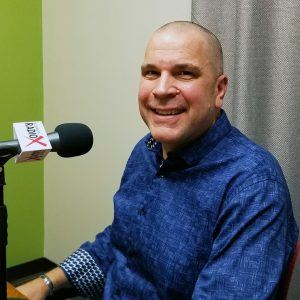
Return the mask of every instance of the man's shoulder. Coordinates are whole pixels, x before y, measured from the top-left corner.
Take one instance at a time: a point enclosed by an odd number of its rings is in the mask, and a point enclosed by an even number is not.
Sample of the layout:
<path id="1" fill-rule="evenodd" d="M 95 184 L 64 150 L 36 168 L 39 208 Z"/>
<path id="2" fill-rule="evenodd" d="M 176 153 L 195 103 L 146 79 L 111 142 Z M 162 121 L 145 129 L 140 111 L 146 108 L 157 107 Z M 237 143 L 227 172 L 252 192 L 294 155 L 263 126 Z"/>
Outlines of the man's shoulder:
<path id="1" fill-rule="evenodd" d="M 224 145 L 221 146 L 231 152 L 229 153 L 238 160 L 255 169 L 255 170 L 280 168 L 279 164 L 277 160 L 273 154 L 262 146 L 258 144 L 234 127 L 233 126 L 231 131 L 224 140 Z"/>
<path id="2" fill-rule="evenodd" d="M 226 161 L 229 161 L 227 168 L 232 170 L 234 180 L 231 181 L 232 186 L 231 187 L 238 190 L 258 183 L 268 181 L 280 186 L 285 190 L 287 190 L 286 181 L 282 170 L 278 161 L 273 154 L 246 136 L 237 129 L 233 127 L 231 131 L 218 146 L 220 151 L 222 151 Z"/>
<path id="3" fill-rule="evenodd" d="M 145 159 L 150 156 L 150 154 L 154 151 L 148 151 L 150 150 L 154 150 L 150 147 L 152 147 L 154 142 L 155 142 L 152 138 L 151 134 L 149 133 L 148 133 L 140 139 L 135 145 L 132 150 L 128 160 L 128 163 L 133 163 L 135 164 L 140 162 L 144 162 L 148 159 Z"/>

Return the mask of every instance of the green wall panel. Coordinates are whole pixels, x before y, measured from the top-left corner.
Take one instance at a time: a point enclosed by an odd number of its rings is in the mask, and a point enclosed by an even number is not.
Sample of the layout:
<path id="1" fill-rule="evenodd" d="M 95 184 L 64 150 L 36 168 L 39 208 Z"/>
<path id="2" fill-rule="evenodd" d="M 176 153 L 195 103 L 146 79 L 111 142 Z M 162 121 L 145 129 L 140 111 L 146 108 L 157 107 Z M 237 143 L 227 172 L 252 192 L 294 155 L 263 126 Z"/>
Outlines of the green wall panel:
<path id="1" fill-rule="evenodd" d="M 0 141 L 12 139 L 13 135 L 12 122 L 43 120 L 42 49 L 42 2 L 35 0 L 0 0 Z M 7 259 L 8 266 L 19 264 L 43 256 L 44 223 L 43 202 L 43 162 L 15 164 L 13 159 L 5 165 L 6 179 L 5 200 L 8 210 L 8 236 Z"/>

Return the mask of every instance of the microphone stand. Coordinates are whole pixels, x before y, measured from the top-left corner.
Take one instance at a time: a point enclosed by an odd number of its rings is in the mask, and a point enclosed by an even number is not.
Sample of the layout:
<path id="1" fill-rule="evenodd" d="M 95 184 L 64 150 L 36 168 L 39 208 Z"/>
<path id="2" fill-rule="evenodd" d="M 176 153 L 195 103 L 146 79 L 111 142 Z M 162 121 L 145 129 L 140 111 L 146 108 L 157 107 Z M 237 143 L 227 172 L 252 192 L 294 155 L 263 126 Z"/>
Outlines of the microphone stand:
<path id="1" fill-rule="evenodd" d="M 6 270 L 6 256 L 7 236 L 8 238 L 7 230 L 8 226 L 7 221 L 7 209 L 4 202 L 4 193 L 3 189 L 5 184 L 4 164 L 11 158 L 16 154 L 8 153 L 4 154 L 0 153 L 0 299 L 7 300 L 7 293 Z"/>

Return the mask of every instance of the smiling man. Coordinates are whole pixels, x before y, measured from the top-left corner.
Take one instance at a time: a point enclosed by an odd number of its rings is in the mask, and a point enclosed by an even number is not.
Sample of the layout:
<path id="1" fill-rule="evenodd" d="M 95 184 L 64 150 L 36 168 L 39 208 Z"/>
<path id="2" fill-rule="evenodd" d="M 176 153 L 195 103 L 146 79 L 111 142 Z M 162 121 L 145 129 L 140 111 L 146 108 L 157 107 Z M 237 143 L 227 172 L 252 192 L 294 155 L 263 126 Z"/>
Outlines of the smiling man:
<path id="1" fill-rule="evenodd" d="M 142 66 L 142 76 L 139 94 L 139 106 L 142 117 L 149 128 L 154 139 L 162 143 L 164 158 L 166 158 L 167 152 L 181 148 L 194 140 L 208 130 L 218 118 L 227 86 L 227 76 L 223 74 L 221 46 L 215 36 L 203 29 L 199 30 L 199 26 L 193 26 L 189 23 L 179 22 L 166 25 L 154 33 L 147 47 L 144 62 Z"/>
<path id="2" fill-rule="evenodd" d="M 147 47 L 141 70 L 141 79 L 138 98 L 141 116 L 151 131 L 135 147 L 127 163 L 120 186 L 114 198 L 115 213 L 113 223 L 97 236 L 94 242 L 86 242 L 55 269 L 40 278 L 18 288 L 32 300 L 44 299 L 49 293 L 66 286 L 72 286 L 83 296 L 101 295 L 104 299 L 273 299 L 280 291 L 280 284 L 287 266 L 294 252 L 294 247 L 298 237 L 298 229 L 294 219 L 288 189 L 280 167 L 272 155 L 251 141 L 230 124 L 222 107 L 228 81 L 227 76 L 223 74 L 222 50 L 218 39 L 206 29 L 190 22 L 173 22 L 163 26 L 154 33 Z"/>

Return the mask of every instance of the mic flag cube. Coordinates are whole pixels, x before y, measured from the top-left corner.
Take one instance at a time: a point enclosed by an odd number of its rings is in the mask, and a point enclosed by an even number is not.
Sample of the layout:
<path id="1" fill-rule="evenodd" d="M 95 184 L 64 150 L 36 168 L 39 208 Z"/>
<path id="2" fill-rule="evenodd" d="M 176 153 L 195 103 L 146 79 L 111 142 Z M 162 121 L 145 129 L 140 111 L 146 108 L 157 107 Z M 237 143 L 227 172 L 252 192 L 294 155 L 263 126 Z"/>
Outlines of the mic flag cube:
<path id="1" fill-rule="evenodd" d="M 43 160 L 50 151 L 51 151 L 52 147 L 47 135 L 47 134 L 41 121 L 35 121 L 31 122 L 27 122 L 13 123 L 14 134 L 14 138 L 18 140 L 20 146 L 20 150 L 21 150 L 20 154 L 16 156 L 15 162 L 17 163 Z"/>

